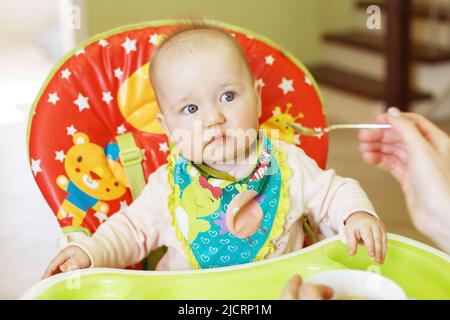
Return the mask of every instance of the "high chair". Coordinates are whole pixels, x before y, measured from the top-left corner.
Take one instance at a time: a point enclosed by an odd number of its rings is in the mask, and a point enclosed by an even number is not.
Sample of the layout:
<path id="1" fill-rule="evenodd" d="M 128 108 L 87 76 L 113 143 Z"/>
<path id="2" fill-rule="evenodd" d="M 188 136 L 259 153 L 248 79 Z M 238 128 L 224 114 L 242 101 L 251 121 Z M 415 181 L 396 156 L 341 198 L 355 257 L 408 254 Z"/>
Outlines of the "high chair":
<path id="1" fill-rule="evenodd" d="M 92 233 L 112 215 L 130 204 L 139 196 L 150 174 L 167 161 L 169 142 L 156 118 L 159 108 L 149 80 L 149 58 L 164 36 L 170 33 L 178 21 L 156 21 L 115 29 L 93 37 L 81 43 L 54 67 L 41 89 L 30 113 L 27 136 L 29 161 L 35 180 L 62 228 L 66 242 Z M 364 269 L 372 263 L 360 254 L 352 258 L 344 255 L 346 248 L 335 238 L 330 238 L 290 255 L 249 265 L 205 271 L 169 272 L 150 272 L 106 269 L 82 270 L 83 290 L 68 290 L 65 284 L 74 274 L 60 274 L 38 284 L 25 294 L 24 298 L 241 298 L 274 298 L 288 275 L 298 272 L 305 276 L 326 270 L 344 268 Z M 326 127 L 326 115 L 323 101 L 313 77 L 299 60 L 287 51 L 265 37 L 231 25 L 209 21 L 230 33 L 242 46 L 255 80 L 261 88 L 262 110 L 260 125 L 262 129 L 278 129 L 280 140 L 298 145 L 323 169 L 327 163 L 328 136 L 298 135 L 289 124 L 295 123 L 309 130 Z M 426 295 L 408 282 L 411 278 L 395 270 L 397 266 L 416 269 L 411 275 L 430 298 L 450 298 L 449 257 L 428 247 L 397 236 L 391 236 L 387 263 L 379 268 L 400 283 L 408 293 L 419 298 Z M 165 250 L 161 249 L 138 265 L 131 268 L 152 270 Z M 238 286 L 242 290 L 232 290 L 233 296 L 227 295 L 228 290 L 208 290 L 211 279 L 222 288 Z M 263 285 L 266 291 L 251 292 L 247 274 Z M 169 278 L 182 289 L 175 294 L 165 282 Z"/>

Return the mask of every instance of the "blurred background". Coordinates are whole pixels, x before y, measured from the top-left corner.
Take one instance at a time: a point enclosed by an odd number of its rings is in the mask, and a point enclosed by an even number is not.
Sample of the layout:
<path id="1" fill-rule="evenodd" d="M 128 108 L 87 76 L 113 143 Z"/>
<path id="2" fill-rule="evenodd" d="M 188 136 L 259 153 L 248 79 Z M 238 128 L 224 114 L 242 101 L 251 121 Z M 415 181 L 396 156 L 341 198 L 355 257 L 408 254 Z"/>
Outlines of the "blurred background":
<path id="1" fill-rule="evenodd" d="M 405 0 L 334 0 L 226 0 L 163 0 L 0 0 L 0 263 L 0 299 L 16 298 L 37 281 L 50 260 L 58 252 L 58 240 L 61 234 L 56 219 L 37 188 L 27 162 L 26 147 L 26 129 L 29 110 L 40 88 L 53 65 L 79 42 L 98 33 L 127 24 L 152 20 L 180 18 L 192 15 L 231 23 L 264 35 L 291 52 L 308 67 L 318 82 L 325 101 L 331 123 L 367 123 L 390 104 L 420 113 L 430 118 L 450 134 L 450 0 L 409 1 Z M 358 153 L 356 131 L 340 131 L 331 134 L 328 167 L 335 169 L 339 175 L 356 178 L 369 195 L 389 231 L 433 245 L 430 241 L 415 230 L 408 217 L 401 189 L 390 175 L 363 162 Z"/>

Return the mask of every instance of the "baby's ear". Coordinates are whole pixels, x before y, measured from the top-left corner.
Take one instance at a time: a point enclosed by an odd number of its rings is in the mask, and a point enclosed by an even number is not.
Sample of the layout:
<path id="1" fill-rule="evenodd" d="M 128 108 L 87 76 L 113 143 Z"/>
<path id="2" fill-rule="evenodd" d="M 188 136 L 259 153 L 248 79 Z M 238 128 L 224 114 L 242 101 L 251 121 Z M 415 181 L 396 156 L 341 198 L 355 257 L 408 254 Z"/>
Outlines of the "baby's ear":
<path id="1" fill-rule="evenodd" d="M 262 87 L 259 81 L 255 80 L 254 81 L 254 89 L 257 97 L 258 111 L 258 118 L 261 117 L 262 111 L 261 97 L 261 93 Z"/>
<path id="2" fill-rule="evenodd" d="M 166 121 L 164 115 L 160 112 L 159 111 L 156 115 L 156 119 L 157 118 L 160 125 L 163 130 L 169 139 L 170 141 L 170 136 L 171 134 L 167 126 Z"/>

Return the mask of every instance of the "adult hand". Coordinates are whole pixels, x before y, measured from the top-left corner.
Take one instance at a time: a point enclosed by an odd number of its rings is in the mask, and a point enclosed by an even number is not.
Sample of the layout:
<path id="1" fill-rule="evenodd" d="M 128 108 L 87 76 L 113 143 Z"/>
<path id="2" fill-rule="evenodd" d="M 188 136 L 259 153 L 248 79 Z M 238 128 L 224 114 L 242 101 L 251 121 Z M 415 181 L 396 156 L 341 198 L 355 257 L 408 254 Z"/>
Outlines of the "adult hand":
<path id="1" fill-rule="evenodd" d="M 450 252 L 450 236 L 448 231 L 450 226 L 450 139 L 448 135 L 422 116 L 412 113 L 401 113 L 397 108 L 390 108 L 387 114 L 381 114 L 376 119 L 376 123 L 388 123 L 392 124 L 392 129 L 370 129 L 362 130 L 359 135 L 360 143 L 360 150 L 365 161 L 384 169 L 391 173 L 400 183 L 404 192 L 410 215 L 414 224 L 418 230 L 427 235 L 445 250 Z"/>
<path id="2" fill-rule="evenodd" d="M 333 295 L 333 290 L 329 287 L 324 285 L 302 284 L 302 278 L 298 275 L 296 275 L 287 282 L 282 292 L 280 299 L 283 300 L 329 300 Z"/>

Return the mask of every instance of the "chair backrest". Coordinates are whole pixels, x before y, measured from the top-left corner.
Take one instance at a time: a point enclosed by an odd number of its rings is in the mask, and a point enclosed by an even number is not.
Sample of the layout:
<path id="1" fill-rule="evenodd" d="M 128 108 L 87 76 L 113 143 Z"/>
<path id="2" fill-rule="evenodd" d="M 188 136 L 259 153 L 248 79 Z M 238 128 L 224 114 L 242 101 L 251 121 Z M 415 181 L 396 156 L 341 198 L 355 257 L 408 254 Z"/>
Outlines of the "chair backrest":
<path id="1" fill-rule="evenodd" d="M 159 109 L 148 78 L 148 65 L 150 54 L 162 37 L 173 29 L 177 21 L 158 21 L 137 25 L 127 26 L 98 35 L 85 41 L 60 61 L 52 70 L 35 101 L 30 114 L 27 134 L 29 162 L 37 184 L 65 232 L 83 231 L 90 235 L 109 216 L 132 202 L 132 195 L 127 185 L 127 178 L 121 159 L 116 137 L 131 132 L 138 148 L 144 150 L 144 159 L 141 164 L 146 178 L 157 168 L 166 162 L 168 151 L 168 141 L 159 125 L 155 116 Z M 242 46 L 255 79 L 262 85 L 262 114 L 260 122 L 262 128 L 280 128 L 280 139 L 297 144 L 323 168 L 326 162 L 328 143 L 327 137 L 298 136 L 286 123 L 295 121 L 308 128 L 325 127 L 326 119 L 323 104 L 315 81 L 303 65 L 289 53 L 264 37 L 234 26 L 210 21 L 230 32 Z"/>

